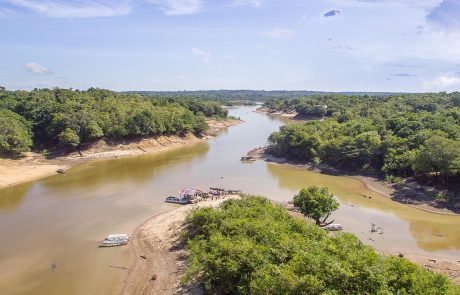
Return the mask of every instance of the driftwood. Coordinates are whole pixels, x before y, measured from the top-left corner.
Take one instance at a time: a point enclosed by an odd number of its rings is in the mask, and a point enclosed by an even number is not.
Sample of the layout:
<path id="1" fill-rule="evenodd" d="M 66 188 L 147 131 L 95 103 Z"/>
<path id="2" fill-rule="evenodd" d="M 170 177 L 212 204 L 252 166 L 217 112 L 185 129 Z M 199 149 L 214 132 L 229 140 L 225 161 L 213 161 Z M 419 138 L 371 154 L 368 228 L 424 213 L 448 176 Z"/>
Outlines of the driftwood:
<path id="1" fill-rule="evenodd" d="M 127 267 L 117 266 L 111 266 L 113 265 L 109 266 L 112 268 L 123 269 L 129 269 Z"/>

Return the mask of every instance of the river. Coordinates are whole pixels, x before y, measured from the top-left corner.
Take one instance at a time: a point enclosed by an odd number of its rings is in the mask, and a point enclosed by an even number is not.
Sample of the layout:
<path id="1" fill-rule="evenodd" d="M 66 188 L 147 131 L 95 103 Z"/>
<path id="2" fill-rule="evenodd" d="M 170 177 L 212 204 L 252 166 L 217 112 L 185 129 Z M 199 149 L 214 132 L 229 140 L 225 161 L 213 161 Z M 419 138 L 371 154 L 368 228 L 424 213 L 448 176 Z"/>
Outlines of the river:
<path id="1" fill-rule="evenodd" d="M 138 156 L 92 162 L 77 166 L 64 175 L 58 175 L 0 190 L 0 294 L 69 295 L 114 294 L 121 283 L 132 256 L 128 247 L 99 249 L 96 244 L 106 235 L 112 233 L 131 233 L 135 227 L 153 215 L 162 213 L 177 206 L 162 202 L 166 196 L 176 194 L 179 189 L 186 187 L 194 187 L 206 190 L 211 186 L 240 189 L 247 193 L 263 195 L 278 201 L 288 201 L 300 188 L 313 184 L 327 186 L 339 199 L 341 206 L 332 218 L 343 225 L 345 230 L 357 234 L 364 242 L 384 251 L 409 251 L 413 253 L 428 254 L 460 260 L 460 217 L 433 214 L 400 204 L 367 189 L 364 183 L 354 178 L 331 176 L 263 162 L 243 163 L 238 160 L 253 148 L 264 145 L 269 134 L 284 124 L 283 119 L 253 112 L 254 107 L 230 108 L 230 114 L 243 119 L 245 123 L 224 130 L 214 139 L 175 150 Z M 370 234 L 371 222 L 380 228 L 378 233 Z"/>

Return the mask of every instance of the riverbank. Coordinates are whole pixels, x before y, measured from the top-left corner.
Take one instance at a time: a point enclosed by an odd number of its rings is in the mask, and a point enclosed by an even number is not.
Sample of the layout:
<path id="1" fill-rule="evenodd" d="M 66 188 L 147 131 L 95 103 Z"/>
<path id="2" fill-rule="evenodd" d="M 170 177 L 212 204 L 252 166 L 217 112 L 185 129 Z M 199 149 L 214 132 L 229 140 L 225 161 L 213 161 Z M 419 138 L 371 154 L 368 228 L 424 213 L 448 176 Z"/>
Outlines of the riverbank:
<path id="1" fill-rule="evenodd" d="M 255 112 L 265 114 L 271 115 L 284 117 L 286 118 L 295 120 L 295 119 L 298 115 L 298 113 L 294 111 L 288 113 L 280 111 L 273 111 L 273 112 L 268 109 L 262 107 L 255 109 Z"/>
<path id="2" fill-rule="evenodd" d="M 229 198 L 238 198 L 238 196 L 228 196 L 228 197 L 196 204 L 178 207 L 168 212 L 154 216 L 135 229 L 132 241 L 129 246 L 133 254 L 134 260 L 124 281 L 123 286 L 119 294 L 123 295 L 150 294 L 168 295 L 173 294 L 203 294 L 203 290 L 198 286 L 193 286 L 186 290 L 180 285 L 181 276 L 185 273 L 187 252 L 181 242 L 180 235 L 184 228 L 184 223 L 188 214 L 193 208 L 210 206 L 215 207 Z M 460 284 L 460 261 L 449 260 L 439 257 L 408 253 L 394 252 L 396 253 L 383 252 L 384 255 L 403 256 L 413 262 L 424 267 L 429 270 L 447 275 L 455 284 Z M 299 213 L 289 210 L 290 215 L 299 218 L 306 219 Z M 276 205 L 282 203 L 271 201 Z"/>
<path id="3" fill-rule="evenodd" d="M 309 116 L 311 117 L 300 116 L 299 113 L 294 110 L 288 112 L 282 111 L 271 111 L 268 109 L 262 107 L 255 110 L 256 113 L 266 114 L 267 115 L 274 116 L 291 120 L 292 123 L 297 123 L 299 124 L 310 121 L 319 120 L 324 119 L 320 116 Z"/>
<path id="4" fill-rule="evenodd" d="M 425 268 L 430 271 L 441 273 L 447 276 L 451 279 L 454 284 L 460 285 L 460 260 L 449 259 L 447 258 L 435 255 L 426 255 L 405 251 L 382 251 L 372 246 L 380 254 L 393 256 L 404 257 L 412 262 L 421 266 Z M 280 202 L 276 202 L 272 201 L 272 203 L 281 205 L 288 210 L 290 215 L 299 218 L 306 219 L 299 211 L 295 209 L 292 203 Z M 312 220 L 309 221 L 313 222 Z"/>
<path id="5" fill-rule="evenodd" d="M 239 196 L 233 195 L 218 199 L 206 201 L 191 205 L 182 206 L 165 213 L 154 216 L 135 229 L 130 247 L 133 254 L 134 260 L 127 275 L 120 293 L 122 295 L 153 294 L 161 295 L 172 294 L 193 293 L 181 289 L 180 282 L 180 278 L 185 270 L 185 262 L 186 253 L 184 249 L 184 245 L 180 243 L 180 234 L 183 228 L 188 212 L 194 208 L 203 207 L 215 207 L 224 201 L 233 198 L 238 198 Z M 194 291 L 200 295 L 200 289 Z"/>
<path id="6" fill-rule="evenodd" d="M 349 175 L 335 169 L 320 169 L 308 163 L 297 163 L 283 158 L 279 158 L 266 153 L 266 147 L 260 147 L 250 151 L 247 155 L 255 158 L 261 160 L 287 166 L 298 169 L 304 169 L 310 171 L 327 174 L 341 176 L 348 176 L 360 180 L 366 185 L 368 189 L 378 193 L 395 201 L 409 206 L 435 214 L 452 215 L 459 215 L 458 212 L 455 212 L 446 208 L 441 208 L 433 206 L 427 201 L 422 199 L 415 199 L 411 198 L 406 194 L 411 194 L 413 191 L 406 189 L 397 189 L 395 185 L 377 177 L 361 175 Z"/>
<path id="7" fill-rule="evenodd" d="M 50 158 L 38 153 L 27 152 L 24 157 L 19 159 L 8 159 L 0 158 L 0 188 L 7 187 L 39 179 L 55 174 L 57 170 L 61 169 L 66 171 L 76 166 L 89 161 L 138 155 L 146 153 L 153 153 L 182 147 L 191 144 L 199 142 L 215 137 L 220 130 L 241 123 L 241 120 L 233 119 L 225 120 L 209 120 L 207 121 L 210 128 L 201 138 L 191 134 L 181 137 L 175 135 L 171 136 L 162 136 L 155 138 L 142 139 L 129 142 L 122 142 L 110 143 L 100 140 L 80 152 L 82 153 L 75 152 Z"/>

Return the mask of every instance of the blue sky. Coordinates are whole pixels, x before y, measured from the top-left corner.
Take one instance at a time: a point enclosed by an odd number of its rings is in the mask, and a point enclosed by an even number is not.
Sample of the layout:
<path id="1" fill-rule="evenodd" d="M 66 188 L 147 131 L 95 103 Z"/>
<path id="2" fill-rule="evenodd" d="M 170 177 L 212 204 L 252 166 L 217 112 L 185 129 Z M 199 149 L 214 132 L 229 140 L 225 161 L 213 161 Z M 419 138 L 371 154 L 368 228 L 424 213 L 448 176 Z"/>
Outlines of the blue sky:
<path id="1" fill-rule="evenodd" d="M 10 89 L 27 89 L 58 86 L 82 89 L 93 87 L 121 90 L 273 89 L 341 91 L 460 91 L 460 0 L 246 0 L 101 0 L 97 1 L 29 0 L 0 0 L 0 85 Z"/>

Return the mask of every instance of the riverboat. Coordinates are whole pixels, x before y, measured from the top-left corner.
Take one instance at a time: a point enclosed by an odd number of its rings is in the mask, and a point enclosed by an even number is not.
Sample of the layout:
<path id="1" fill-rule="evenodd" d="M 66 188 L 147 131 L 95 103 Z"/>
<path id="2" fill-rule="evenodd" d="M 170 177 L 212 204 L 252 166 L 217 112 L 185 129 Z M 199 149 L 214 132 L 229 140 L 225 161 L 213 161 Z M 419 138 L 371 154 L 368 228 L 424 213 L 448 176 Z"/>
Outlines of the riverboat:
<path id="1" fill-rule="evenodd" d="M 179 192 L 179 196 L 170 196 L 165 199 L 165 202 L 179 204 L 187 204 L 194 203 L 203 199 L 207 197 L 207 194 L 197 189 L 193 189 L 187 188 L 188 189 L 183 189 Z"/>
<path id="2" fill-rule="evenodd" d="M 129 235 L 125 234 L 111 234 L 113 235 L 108 235 L 99 245 L 99 247 L 111 247 L 125 245 L 128 243 L 131 238 Z"/>

